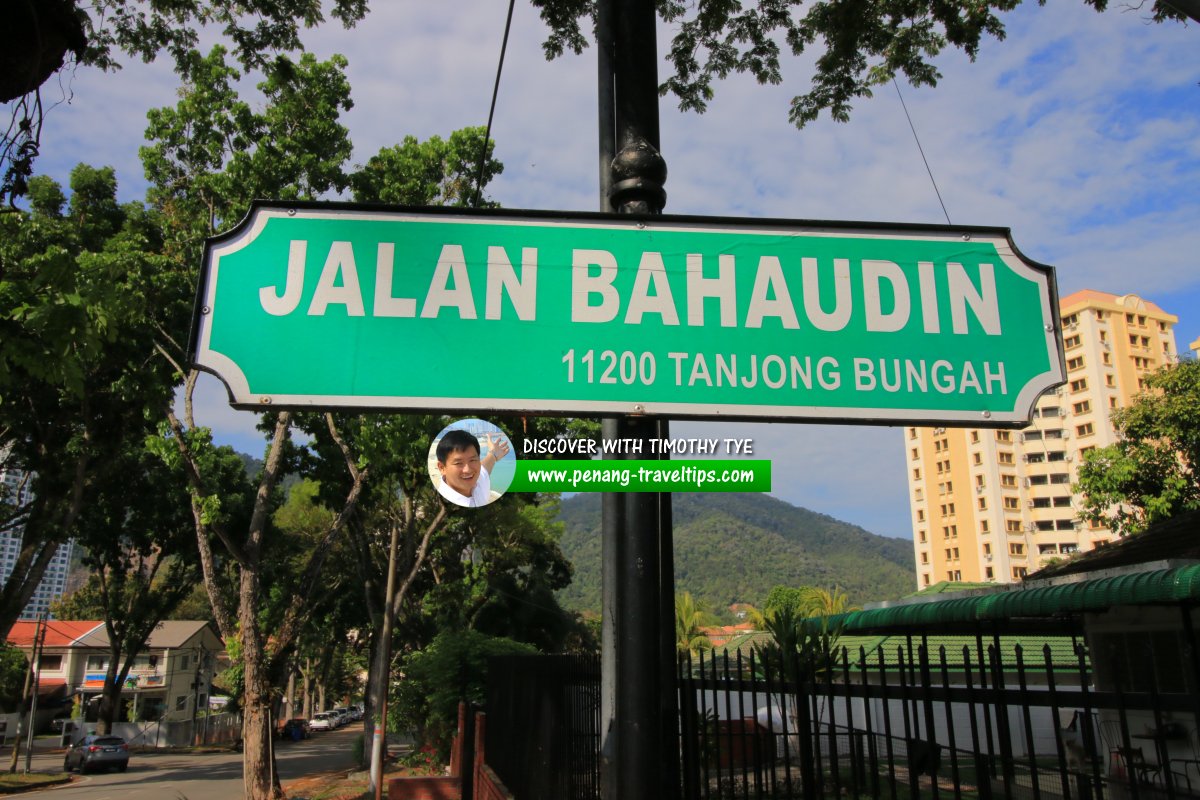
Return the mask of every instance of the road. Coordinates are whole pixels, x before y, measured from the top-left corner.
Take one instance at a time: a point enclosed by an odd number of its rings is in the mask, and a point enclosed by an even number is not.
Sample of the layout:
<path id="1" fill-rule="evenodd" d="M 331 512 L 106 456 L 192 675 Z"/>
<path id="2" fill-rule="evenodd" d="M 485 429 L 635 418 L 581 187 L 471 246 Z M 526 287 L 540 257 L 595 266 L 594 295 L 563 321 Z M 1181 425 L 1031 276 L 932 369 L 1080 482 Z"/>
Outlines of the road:
<path id="1" fill-rule="evenodd" d="M 112 772 L 74 776 L 71 784 L 23 794 L 44 797 L 48 800 L 225 800 L 242 797 L 242 754 L 231 752 L 193 754 L 136 752 L 132 755 L 127 773 Z M 324 772 L 347 771 L 353 767 L 352 743 L 362 730 L 360 725 L 352 724 L 338 731 L 316 733 L 310 741 L 277 743 L 276 759 L 282 782 Z M 62 750 L 48 753 L 37 752 L 32 761 L 33 771 L 61 771 Z"/>

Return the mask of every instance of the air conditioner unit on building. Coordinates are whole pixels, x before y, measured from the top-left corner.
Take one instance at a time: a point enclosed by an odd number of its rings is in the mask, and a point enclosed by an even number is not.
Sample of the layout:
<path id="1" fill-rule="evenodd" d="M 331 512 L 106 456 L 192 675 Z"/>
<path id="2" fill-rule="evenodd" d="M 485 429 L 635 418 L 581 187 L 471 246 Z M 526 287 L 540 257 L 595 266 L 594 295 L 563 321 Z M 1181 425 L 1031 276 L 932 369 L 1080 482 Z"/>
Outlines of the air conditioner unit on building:
<path id="1" fill-rule="evenodd" d="M 1035 524 L 1031 522 L 1026 524 L 1025 530 L 1029 532 L 1035 532 L 1036 528 Z"/>
<path id="2" fill-rule="evenodd" d="M 993 558 L 992 554 L 985 554 L 984 556 L 984 560 L 990 562 L 994 559 Z"/>
<path id="3" fill-rule="evenodd" d="M 983 494 L 985 491 L 985 486 L 981 485 L 977 485 L 979 486 L 976 486 L 976 493 L 979 494 Z"/>
<path id="4" fill-rule="evenodd" d="M 1027 503 L 1028 507 L 1032 509 L 1033 508 L 1035 507 L 1035 504 L 1033 500 L 1028 500 Z"/>

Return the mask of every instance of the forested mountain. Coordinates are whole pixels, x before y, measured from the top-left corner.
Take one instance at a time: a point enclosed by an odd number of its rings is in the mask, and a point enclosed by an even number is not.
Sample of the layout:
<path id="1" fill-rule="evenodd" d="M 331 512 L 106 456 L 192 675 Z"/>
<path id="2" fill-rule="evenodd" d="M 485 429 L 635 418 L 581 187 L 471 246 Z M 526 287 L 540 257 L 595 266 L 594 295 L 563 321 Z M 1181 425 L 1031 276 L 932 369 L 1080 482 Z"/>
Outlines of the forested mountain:
<path id="1" fill-rule="evenodd" d="M 876 600 L 897 598 L 915 590 L 913 545 L 909 540 L 879 536 L 854 525 L 760 494 L 701 493 L 673 495 L 676 588 L 688 591 L 718 614 L 737 601 L 761 605 L 774 585 L 830 587 L 840 586 L 855 604 Z M 560 520 L 566 524 L 560 547 L 576 568 L 573 583 L 559 595 L 563 603 L 574 610 L 600 610 L 600 494 L 579 494 L 562 502 Z"/>

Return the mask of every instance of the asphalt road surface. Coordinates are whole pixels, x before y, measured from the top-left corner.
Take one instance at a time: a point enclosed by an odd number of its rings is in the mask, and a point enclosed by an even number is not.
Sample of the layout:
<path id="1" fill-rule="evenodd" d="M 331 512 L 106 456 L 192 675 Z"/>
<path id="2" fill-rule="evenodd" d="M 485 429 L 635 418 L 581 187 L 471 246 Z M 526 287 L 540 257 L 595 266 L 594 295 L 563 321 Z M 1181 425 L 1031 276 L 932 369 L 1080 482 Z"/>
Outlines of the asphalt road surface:
<path id="1" fill-rule="evenodd" d="M 44 797 L 48 800 L 206 800 L 233 800 L 242 797 L 242 754 L 233 752 L 194 754 L 134 752 L 131 756 L 128 771 L 73 775 L 72 783 L 34 792 L 27 792 L 22 795 Z M 282 783 L 305 776 L 329 772 L 347 772 L 353 767 L 352 743 L 362 730 L 361 724 L 353 724 L 336 731 L 315 733 L 312 739 L 299 742 L 276 742 L 276 761 Z M 32 761 L 33 771 L 61 771 L 63 754 L 59 751 L 36 752 Z"/>

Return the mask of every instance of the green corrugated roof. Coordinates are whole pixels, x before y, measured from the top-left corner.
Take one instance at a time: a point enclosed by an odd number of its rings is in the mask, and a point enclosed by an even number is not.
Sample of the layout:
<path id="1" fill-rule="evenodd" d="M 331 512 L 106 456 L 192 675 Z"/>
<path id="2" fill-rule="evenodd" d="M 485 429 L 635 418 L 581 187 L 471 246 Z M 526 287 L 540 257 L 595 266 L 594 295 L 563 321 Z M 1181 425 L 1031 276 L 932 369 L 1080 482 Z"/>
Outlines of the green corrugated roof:
<path id="1" fill-rule="evenodd" d="M 1200 564 L 1178 568 L 1129 574 L 1062 585 L 1027 588 L 1023 587 L 987 594 L 850 612 L 828 618 L 824 624 L 839 625 L 844 634 L 907 630 L 918 631 L 950 625 L 1029 618 L 1043 618 L 1093 611 L 1102 611 L 1115 606 L 1130 606 L 1154 604 L 1175 604 L 1200 600 Z M 817 619 L 809 623 L 814 626 L 823 624 L 823 620 Z"/>

